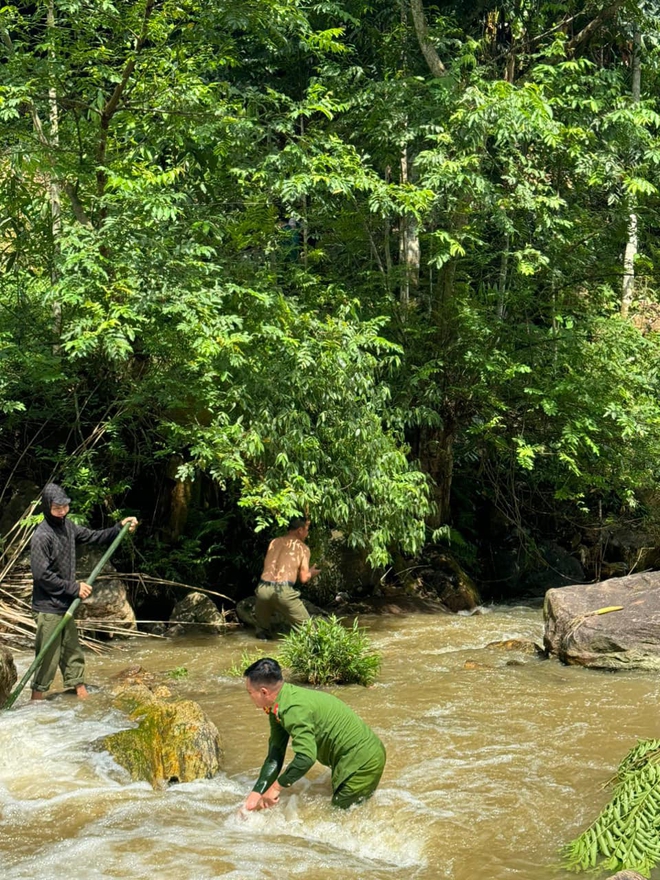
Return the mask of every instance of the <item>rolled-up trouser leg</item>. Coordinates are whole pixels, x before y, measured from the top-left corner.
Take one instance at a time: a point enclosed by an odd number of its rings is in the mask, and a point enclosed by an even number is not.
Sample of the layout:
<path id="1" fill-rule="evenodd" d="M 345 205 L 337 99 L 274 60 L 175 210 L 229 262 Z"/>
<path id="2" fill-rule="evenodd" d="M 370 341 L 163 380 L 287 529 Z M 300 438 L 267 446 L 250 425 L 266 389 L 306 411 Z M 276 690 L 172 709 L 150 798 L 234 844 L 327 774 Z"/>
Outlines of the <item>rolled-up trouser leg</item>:
<path id="1" fill-rule="evenodd" d="M 84 683 L 85 677 L 85 657 L 79 639 L 76 621 L 71 617 L 64 628 L 60 658 L 60 667 L 65 688 L 74 688 Z"/>
<path id="2" fill-rule="evenodd" d="M 342 809 L 346 809 L 354 804 L 360 803 L 368 799 L 375 792 L 384 771 L 386 755 L 383 747 L 382 758 L 372 761 L 354 773 L 345 780 L 341 784 L 333 793 L 332 804 Z"/>
<path id="3" fill-rule="evenodd" d="M 50 647 L 36 671 L 32 683 L 32 689 L 36 691 L 45 692 L 49 690 L 55 677 L 59 664 L 64 633 L 61 632 Z M 62 615 L 43 613 L 37 613 L 37 628 L 35 642 L 35 656 L 39 655 L 44 645 L 62 619 Z"/>

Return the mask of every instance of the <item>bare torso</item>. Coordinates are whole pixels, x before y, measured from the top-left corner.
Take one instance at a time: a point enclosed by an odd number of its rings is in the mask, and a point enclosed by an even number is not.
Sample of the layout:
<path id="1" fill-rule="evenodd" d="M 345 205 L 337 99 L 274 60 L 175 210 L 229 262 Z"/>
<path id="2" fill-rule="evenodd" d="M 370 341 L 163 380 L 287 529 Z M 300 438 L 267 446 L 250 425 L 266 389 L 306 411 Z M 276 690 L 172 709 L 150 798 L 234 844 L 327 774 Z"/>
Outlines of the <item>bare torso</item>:
<path id="1" fill-rule="evenodd" d="M 261 579 L 266 581 L 277 582 L 287 582 L 295 583 L 298 578 L 300 569 L 303 562 L 306 568 L 309 561 L 310 550 L 302 541 L 290 534 L 271 540 L 266 556 Z"/>

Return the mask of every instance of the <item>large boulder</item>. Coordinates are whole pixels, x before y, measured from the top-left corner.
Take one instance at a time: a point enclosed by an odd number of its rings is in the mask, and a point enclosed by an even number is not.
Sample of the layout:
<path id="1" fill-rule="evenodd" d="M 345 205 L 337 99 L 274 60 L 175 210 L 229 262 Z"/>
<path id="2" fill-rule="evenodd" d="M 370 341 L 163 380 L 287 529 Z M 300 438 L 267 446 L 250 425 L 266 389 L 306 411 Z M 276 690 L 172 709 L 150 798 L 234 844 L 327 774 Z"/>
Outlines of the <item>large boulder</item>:
<path id="1" fill-rule="evenodd" d="M 227 628 L 226 620 L 213 601 L 207 596 L 199 592 L 193 591 L 176 604 L 170 616 L 170 623 L 174 625 L 174 629 L 183 633 L 189 633 L 193 630 L 216 634 L 225 632 Z"/>
<path id="2" fill-rule="evenodd" d="M 134 632 L 137 628 L 135 613 L 128 599 L 126 588 L 122 580 L 116 574 L 116 570 L 109 561 L 104 567 L 100 577 L 94 582 L 92 595 L 80 605 L 76 617 L 90 629 L 98 622 L 98 632 L 108 632 L 112 635 Z M 76 576 L 78 580 L 83 581 L 89 576 L 98 563 L 107 548 L 92 546 L 77 547 Z"/>
<path id="3" fill-rule="evenodd" d="M 310 544 L 310 562 L 321 569 L 320 573 L 305 585 L 305 591 L 310 600 L 318 605 L 329 605 L 338 594 L 345 593 L 352 597 L 362 597 L 371 594 L 379 582 L 380 574 L 371 567 L 367 560 L 367 549 L 350 546 L 344 534 L 338 530 L 333 530 L 329 534 L 325 532 L 317 533 Z"/>
<path id="4" fill-rule="evenodd" d="M 17 674 L 12 653 L 5 647 L 0 644 L 0 707 L 2 707 L 9 696 L 17 680 Z"/>
<path id="5" fill-rule="evenodd" d="M 546 594 L 544 606 L 545 631 L 544 638 L 545 649 L 566 663 L 604 669 L 660 669 L 660 571 L 620 577 L 589 585 L 577 585 L 549 590 Z"/>
<path id="6" fill-rule="evenodd" d="M 157 696 L 163 689 L 152 690 L 145 682 L 119 688 L 114 701 L 116 708 L 128 713 L 130 720 L 136 722 L 136 727 L 105 736 L 100 743 L 130 774 L 133 780 L 147 781 L 155 788 L 162 788 L 170 784 L 214 777 L 221 768 L 222 750 L 219 732 L 197 703 L 189 700 L 167 701 Z"/>
<path id="7" fill-rule="evenodd" d="M 406 583 L 406 579 L 402 578 L 405 587 L 414 589 L 419 595 L 438 600 L 445 608 L 454 613 L 467 611 L 471 611 L 481 604 L 479 593 L 474 583 L 454 558 L 443 552 L 428 550 L 421 565 L 412 567 L 415 579 L 414 583 Z"/>

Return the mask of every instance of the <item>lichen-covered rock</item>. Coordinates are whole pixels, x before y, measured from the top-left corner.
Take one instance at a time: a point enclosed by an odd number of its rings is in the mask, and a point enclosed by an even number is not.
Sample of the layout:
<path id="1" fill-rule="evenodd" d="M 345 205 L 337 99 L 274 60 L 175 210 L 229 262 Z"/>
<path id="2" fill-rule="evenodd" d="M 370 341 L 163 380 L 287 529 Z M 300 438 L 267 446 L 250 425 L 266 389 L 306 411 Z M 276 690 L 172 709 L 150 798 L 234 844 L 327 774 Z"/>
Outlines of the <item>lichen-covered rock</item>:
<path id="1" fill-rule="evenodd" d="M 0 645 L 0 707 L 3 705 L 9 696 L 17 680 L 17 674 L 12 653 L 5 647 Z"/>
<path id="2" fill-rule="evenodd" d="M 124 583 L 119 577 L 114 576 L 110 578 L 100 577 L 94 582 L 92 595 L 81 604 L 76 615 L 77 619 L 84 622 L 88 626 L 98 623 L 98 632 L 111 631 L 110 635 L 117 635 L 117 631 L 129 633 L 137 629 L 135 613 L 129 601 Z M 76 572 L 77 579 L 85 581 L 98 563 L 107 548 L 92 546 L 77 547 Z M 116 573 L 114 567 L 108 562 L 104 567 L 102 575 Z"/>
<path id="3" fill-rule="evenodd" d="M 213 601 L 207 596 L 199 592 L 194 591 L 189 594 L 175 606 L 170 616 L 170 623 L 174 625 L 187 624 L 185 628 L 181 627 L 182 632 L 188 633 L 195 629 L 204 632 L 217 634 L 225 632 L 227 628 L 226 620 Z"/>
<path id="4" fill-rule="evenodd" d="M 148 781 L 155 789 L 178 782 L 186 782 L 215 776 L 221 768 L 222 752 L 219 732 L 197 703 L 187 700 L 168 702 L 158 698 L 144 685 L 133 685 L 115 698 L 115 706 L 130 711 L 129 718 L 137 723 L 137 727 L 112 734 L 102 740 L 103 747 L 109 751 L 116 761 L 128 771 L 133 779 Z"/>
<path id="5" fill-rule="evenodd" d="M 544 608 L 545 629 L 544 642 L 547 651 L 555 655 L 565 663 L 596 668 L 660 670 L 660 572 L 646 572 L 587 585 L 579 585 L 549 590 L 546 594 Z"/>

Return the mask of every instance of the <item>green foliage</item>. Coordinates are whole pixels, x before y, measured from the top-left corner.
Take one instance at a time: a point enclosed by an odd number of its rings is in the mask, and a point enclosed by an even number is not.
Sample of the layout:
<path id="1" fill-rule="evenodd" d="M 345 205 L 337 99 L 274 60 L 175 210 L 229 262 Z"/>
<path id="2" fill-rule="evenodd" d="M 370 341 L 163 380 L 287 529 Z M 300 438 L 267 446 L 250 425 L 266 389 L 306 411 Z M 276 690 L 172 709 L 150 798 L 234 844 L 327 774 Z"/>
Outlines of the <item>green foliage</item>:
<path id="1" fill-rule="evenodd" d="M 660 859 L 660 740 L 642 740 L 623 758 L 614 780 L 613 797 L 592 825 L 563 849 L 566 868 L 575 872 L 591 870 L 597 867 L 613 872 L 627 869 L 636 871 L 648 878 Z"/>
<path id="2" fill-rule="evenodd" d="M 225 670 L 226 675 L 237 678 L 242 678 L 246 669 L 256 661 L 266 656 L 273 656 L 272 648 L 268 654 L 262 649 L 256 649 L 252 650 L 244 650 L 237 661 L 233 661 L 230 667 Z"/>
<path id="3" fill-rule="evenodd" d="M 297 0 L 84 3 L 60 0 L 51 6 L 12 4 L 0 8 L 0 119 L 3 125 L 0 182 L 0 462 L 4 474 L 44 475 L 66 459 L 65 477 L 84 516 L 141 486 L 158 485 L 158 528 L 168 518 L 159 480 L 173 459 L 190 485 L 212 481 L 222 500 L 213 503 L 260 532 L 303 510 L 368 553 L 372 565 L 383 566 L 396 548 L 415 555 L 436 528 L 466 521 L 485 496 L 520 530 L 533 526 L 540 510 L 580 517 L 620 516 L 654 494 L 660 433 L 657 331 L 645 328 L 658 300 L 660 159 L 657 16 L 651 4 L 623 4 L 602 20 L 584 3 L 424 3 L 429 38 L 447 73 L 431 75 L 407 5 L 357 0 L 308 6 Z M 163 555 L 171 579 L 203 579 L 203 567 L 220 553 L 203 540 L 199 517 L 211 510 L 198 494 L 188 533 Z M 637 221 L 636 295 L 631 318 L 621 318 L 622 257 L 633 210 Z M 635 26 L 642 32 L 642 95 L 632 99 L 630 49 Z"/>
<path id="4" fill-rule="evenodd" d="M 189 673 L 188 668 L 181 666 L 173 668 L 166 673 L 167 677 L 174 680 L 180 680 L 188 677 Z"/>
<path id="5" fill-rule="evenodd" d="M 291 669 L 294 675 L 313 685 L 344 684 L 355 683 L 368 686 L 374 682 L 380 670 L 381 656 L 372 649 L 365 629 L 359 627 L 356 617 L 351 627 L 345 627 L 337 617 L 333 615 L 327 618 L 312 618 L 294 629 L 282 641 L 279 658 L 282 665 Z"/>

